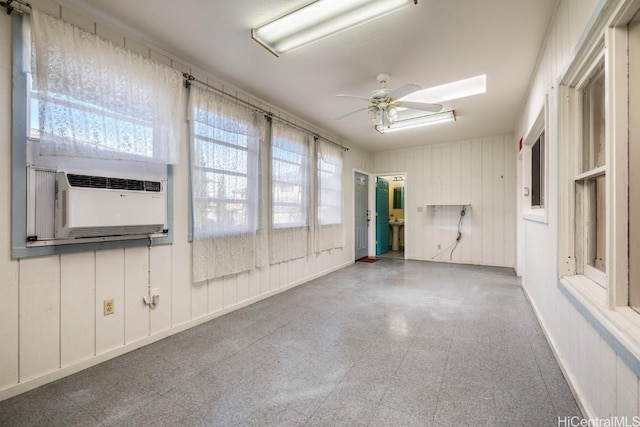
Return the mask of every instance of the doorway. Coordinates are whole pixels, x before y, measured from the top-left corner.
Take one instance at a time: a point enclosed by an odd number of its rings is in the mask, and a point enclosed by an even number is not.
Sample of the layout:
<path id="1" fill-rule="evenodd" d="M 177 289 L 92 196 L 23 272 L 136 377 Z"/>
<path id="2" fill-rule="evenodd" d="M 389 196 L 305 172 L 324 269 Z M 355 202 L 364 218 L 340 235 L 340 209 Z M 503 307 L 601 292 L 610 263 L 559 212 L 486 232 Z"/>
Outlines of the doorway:
<path id="1" fill-rule="evenodd" d="M 389 229 L 389 180 L 383 177 L 377 177 L 376 180 L 376 255 L 381 255 L 386 253 L 390 250 Z"/>
<path id="2" fill-rule="evenodd" d="M 381 257 L 390 258 L 405 258 L 404 248 L 405 244 L 405 207 L 406 173 L 397 173 L 392 175 L 377 175 L 376 181 L 376 255 Z"/>

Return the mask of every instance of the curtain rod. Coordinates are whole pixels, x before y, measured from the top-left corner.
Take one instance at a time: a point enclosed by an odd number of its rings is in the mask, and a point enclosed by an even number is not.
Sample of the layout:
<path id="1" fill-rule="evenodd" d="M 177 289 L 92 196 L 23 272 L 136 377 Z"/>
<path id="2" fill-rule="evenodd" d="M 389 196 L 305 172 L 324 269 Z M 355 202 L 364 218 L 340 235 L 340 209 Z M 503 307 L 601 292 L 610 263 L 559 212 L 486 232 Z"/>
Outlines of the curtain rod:
<path id="1" fill-rule="evenodd" d="M 185 87 L 188 89 L 192 82 L 198 83 L 208 88 L 216 91 L 223 95 L 233 99 L 255 109 L 259 110 L 269 118 L 277 120 L 299 129 L 312 135 L 317 139 L 321 139 L 334 145 L 335 145 L 345 151 L 349 151 L 349 148 L 346 147 L 318 134 L 317 132 L 313 132 L 301 126 L 282 118 L 273 116 L 273 113 L 240 98 L 225 92 L 207 83 L 197 79 L 192 75 L 188 73 L 183 73 L 183 77 L 185 78 Z M 14 11 L 17 13 L 22 14 L 27 12 L 13 7 L 11 3 L 15 2 L 26 7 L 31 8 L 31 4 L 22 0 L 7 0 L 5 1 L 0 1 L 0 7 L 4 7 L 9 15 Z"/>
<path id="2" fill-rule="evenodd" d="M 13 11 L 20 14 L 24 14 L 26 12 L 20 9 L 17 9 L 10 4 L 14 2 L 14 1 L 19 4 L 26 7 L 31 8 L 30 4 L 22 0 L 8 0 L 4 1 L 0 1 L 0 7 L 2 7 L 6 8 L 6 11 L 9 16 Z"/>
<path id="3" fill-rule="evenodd" d="M 282 118 L 274 116 L 273 113 L 240 98 L 226 92 L 196 78 L 192 75 L 187 73 L 183 73 L 183 77 L 185 78 L 185 87 L 189 88 L 192 82 L 195 82 L 215 91 L 223 95 L 257 110 L 261 112 L 270 119 L 277 120 L 299 129 L 314 136 L 315 138 L 320 139 L 335 145 L 345 151 L 349 151 L 349 148 L 328 139 L 297 124 Z"/>

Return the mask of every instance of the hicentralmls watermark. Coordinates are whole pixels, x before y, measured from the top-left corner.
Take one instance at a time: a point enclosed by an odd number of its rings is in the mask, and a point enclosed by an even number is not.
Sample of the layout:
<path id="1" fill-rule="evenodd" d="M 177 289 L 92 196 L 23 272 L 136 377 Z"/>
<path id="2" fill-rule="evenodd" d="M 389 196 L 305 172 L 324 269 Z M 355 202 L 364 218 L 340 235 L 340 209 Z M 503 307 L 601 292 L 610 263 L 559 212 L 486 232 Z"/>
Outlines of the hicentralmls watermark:
<path id="1" fill-rule="evenodd" d="M 606 418 L 593 418 L 587 419 L 577 416 L 566 416 L 564 417 L 558 417 L 558 427 L 640 427 L 640 416 L 635 416 L 631 417 L 625 416 L 614 416 Z"/>

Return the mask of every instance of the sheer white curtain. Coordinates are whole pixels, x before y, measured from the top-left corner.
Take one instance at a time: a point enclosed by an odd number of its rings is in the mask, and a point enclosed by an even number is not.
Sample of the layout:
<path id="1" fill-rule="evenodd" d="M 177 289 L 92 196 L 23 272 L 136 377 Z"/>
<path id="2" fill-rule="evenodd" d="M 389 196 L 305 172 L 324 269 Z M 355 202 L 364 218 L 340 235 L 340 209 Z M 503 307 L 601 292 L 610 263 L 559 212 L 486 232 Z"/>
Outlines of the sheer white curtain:
<path id="1" fill-rule="evenodd" d="M 31 19 L 32 63 L 33 81 L 39 114 L 40 149 L 42 154 L 107 159 L 132 160 L 173 164 L 178 162 L 178 143 L 184 121 L 182 77 L 180 72 L 129 51 L 113 43 L 33 8 Z"/>
<path id="2" fill-rule="evenodd" d="M 260 220 L 261 206 L 260 146 L 264 131 L 264 117 L 251 109 L 236 103 L 220 95 L 193 85 L 190 89 L 189 100 L 189 111 L 191 150 L 191 177 L 193 224 L 192 262 L 193 266 L 193 281 L 199 281 L 249 270 L 261 264 L 263 241 Z"/>
<path id="3" fill-rule="evenodd" d="M 317 159 L 316 176 L 317 214 L 315 228 L 315 246 L 316 252 L 336 248 L 343 247 L 344 243 L 343 214 L 343 149 L 320 138 L 316 144 L 316 155 Z"/>
<path id="4" fill-rule="evenodd" d="M 291 126 L 273 119 L 271 135 L 271 214 L 270 247 L 270 260 L 272 264 L 304 257 L 309 254 L 310 244 L 310 212 L 311 190 L 311 147 L 312 137 L 305 133 Z"/>

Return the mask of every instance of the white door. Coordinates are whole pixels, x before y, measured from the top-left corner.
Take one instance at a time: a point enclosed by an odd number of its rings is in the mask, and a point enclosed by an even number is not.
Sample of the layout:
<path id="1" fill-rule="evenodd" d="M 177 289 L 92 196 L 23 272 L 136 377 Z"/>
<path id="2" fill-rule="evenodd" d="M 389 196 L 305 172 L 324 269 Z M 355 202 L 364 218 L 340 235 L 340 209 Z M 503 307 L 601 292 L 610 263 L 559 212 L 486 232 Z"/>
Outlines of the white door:
<path id="1" fill-rule="evenodd" d="M 355 208 L 355 259 L 357 260 L 368 256 L 368 226 L 369 222 L 368 199 L 368 176 L 359 172 L 355 172 L 354 180 Z"/>

